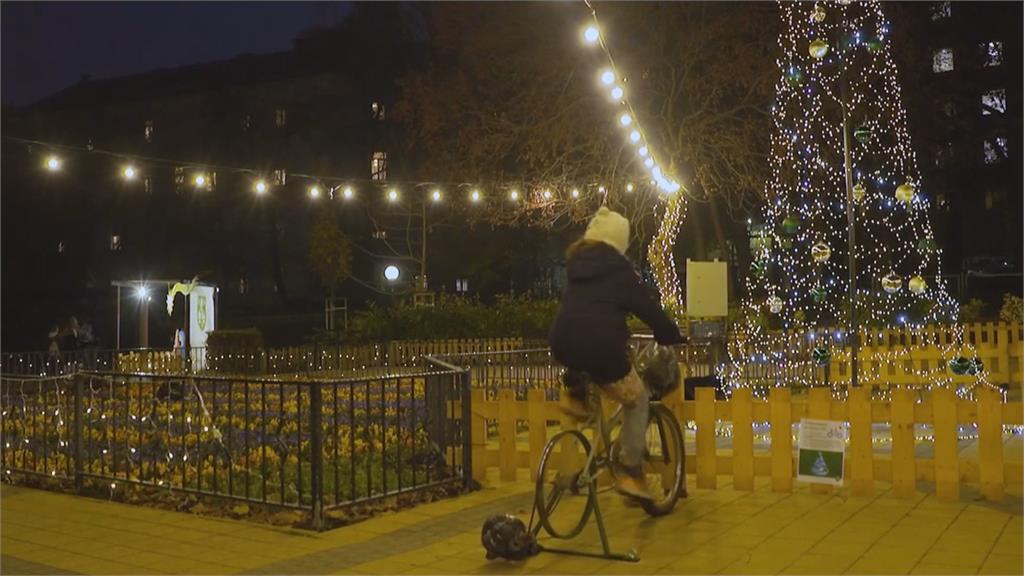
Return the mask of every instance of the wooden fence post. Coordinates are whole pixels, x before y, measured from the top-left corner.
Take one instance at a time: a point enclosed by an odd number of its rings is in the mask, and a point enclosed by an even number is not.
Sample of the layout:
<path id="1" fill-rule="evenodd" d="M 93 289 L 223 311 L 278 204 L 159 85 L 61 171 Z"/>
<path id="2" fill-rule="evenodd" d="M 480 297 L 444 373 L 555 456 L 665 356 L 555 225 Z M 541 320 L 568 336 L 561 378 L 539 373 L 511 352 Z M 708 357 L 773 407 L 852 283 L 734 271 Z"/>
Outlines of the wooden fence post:
<path id="1" fill-rule="evenodd" d="M 916 474 L 914 456 L 915 443 L 914 426 L 914 400 L 911 390 L 900 387 L 892 392 L 891 411 L 891 433 L 892 439 L 891 464 L 893 492 L 899 496 L 908 497 L 913 496 L 916 491 Z"/>
<path id="2" fill-rule="evenodd" d="M 734 480 L 733 484 L 736 489 L 752 491 L 754 487 L 754 460 L 753 456 L 752 405 L 751 392 L 750 388 L 738 388 L 733 393 L 730 402 L 731 406 L 733 427 L 732 442 L 733 448 L 732 463 Z"/>
<path id="3" fill-rule="evenodd" d="M 773 388 L 770 392 L 769 399 L 771 422 L 771 454 L 772 488 L 774 492 L 791 492 L 793 487 L 793 460 L 791 391 L 787 388 Z"/>
<path id="4" fill-rule="evenodd" d="M 697 483 L 697 487 L 714 489 L 717 485 L 716 460 L 715 395 L 715 389 L 702 387 L 696 389 L 696 417 Z"/>
<path id="5" fill-rule="evenodd" d="M 959 501 L 959 478 L 957 424 L 957 401 L 953 389 L 946 387 L 933 389 L 934 439 L 934 454 L 936 494 L 938 499 L 948 501 Z"/>
<path id="6" fill-rule="evenodd" d="M 849 391 L 848 400 L 848 416 L 850 427 L 850 455 L 848 473 L 851 480 L 851 491 L 854 496 L 872 496 L 874 491 L 873 470 L 873 441 L 871 405 L 869 387 L 860 386 Z"/>
<path id="7" fill-rule="evenodd" d="M 981 488 L 986 499 L 997 501 L 1002 500 L 1004 493 L 1004 474 L 1002 426 L 1002 413 L 1001 396 L 998 391 L 986 386 L 980 386 L 977 392 L 978 400 L 978 423 L 979 461 Z"/>
<path id="8" fill-rule="evenodd" d="M 540 457 L 543 451 L 547 438 L 546 428 L 547 426 L 545 390 L 534 388 L 527 391 L 529 439 L 530 456 L 529 460 L 531 480 L 536 480 Z"/>
<path id="9" fill-rule="evenodd" d="M 498 424 L 500 477 L 502 481 L 514 481 L 516 477 L 516 471 L 518 464 L 516 444 L 516 404 L 515 391 L 509 388 L 498 389 Z"/>
<path id="10" fill-rule="evenodd" d="M 472 389 L 471 394 L 472 399 L 471 405 L 474 409 L 471 416 L 472 462 L 472 471 L 473 479 L 482 484 L 486 482 L 487 470 L 487 430 L 486 419 L 481 415 L 481 411 L 486 401 L 486 391 L 482 389 Z"/>

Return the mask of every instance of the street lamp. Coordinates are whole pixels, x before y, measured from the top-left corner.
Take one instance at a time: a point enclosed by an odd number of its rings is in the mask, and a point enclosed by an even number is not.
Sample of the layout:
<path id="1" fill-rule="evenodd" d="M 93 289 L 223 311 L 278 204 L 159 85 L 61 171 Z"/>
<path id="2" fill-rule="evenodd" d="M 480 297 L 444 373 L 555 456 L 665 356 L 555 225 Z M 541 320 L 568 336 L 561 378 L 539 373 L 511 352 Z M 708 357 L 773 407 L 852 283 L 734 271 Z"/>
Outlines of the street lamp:
<path id="1" fill-rule="evenodd" d="M 393 264 L 387 266 L 384 271 L 384 278 L 390 282 L 394 282 L 399 278 L 400 274 L 399 268 Z"/>

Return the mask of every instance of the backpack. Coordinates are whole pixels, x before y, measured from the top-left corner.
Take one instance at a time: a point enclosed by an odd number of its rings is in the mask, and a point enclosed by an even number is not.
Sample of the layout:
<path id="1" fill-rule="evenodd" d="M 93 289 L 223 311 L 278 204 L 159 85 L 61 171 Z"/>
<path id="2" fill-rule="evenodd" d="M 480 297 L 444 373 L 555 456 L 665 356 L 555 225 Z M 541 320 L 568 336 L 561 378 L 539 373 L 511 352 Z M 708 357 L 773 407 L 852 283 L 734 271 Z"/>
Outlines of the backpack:
<path id="1" fill-rule="evenodd" d="M 642 344 L 637 352 L 634 362 L 635 369 L 648 388 L 652 400 L 659 400 L 665 397 L 679 387 L 679 369 L 677 357 L 674 348 L 658 345 L 654 341 L 646 344 Z"/>

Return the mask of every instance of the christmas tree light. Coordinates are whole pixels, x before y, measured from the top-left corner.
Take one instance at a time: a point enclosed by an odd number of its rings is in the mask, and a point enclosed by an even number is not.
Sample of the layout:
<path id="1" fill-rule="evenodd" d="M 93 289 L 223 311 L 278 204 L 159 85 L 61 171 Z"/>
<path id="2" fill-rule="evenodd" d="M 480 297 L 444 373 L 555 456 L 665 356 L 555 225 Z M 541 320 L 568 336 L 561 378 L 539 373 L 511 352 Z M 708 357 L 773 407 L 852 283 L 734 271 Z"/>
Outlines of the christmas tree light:
<path id="1" fill-rule="evenodd" d="M 836 359 L 867 370 L 860 382 L 878 382 L 884 379 L 883 368 L 899 361 L 919 366 L 909 346 L 856 358 L 861 328 L 909 329 L 920 347 L 938 346 L 947 360 L 962 353 L 963 331 L 956 323 L 957 304 L 947 293 L 928 215 L 929 200 L 912 150 L 897 72 L 886 37 L 889 27 L 878 1 L 841 2 L 778 3 L 785 28 L 778 38 L 784 53 L 778 62 L 781 71 L 773 113 L 774 130 L 771 140 L 771 177 L 767 184 L 762 226 L 751 227 L 753 266 L 746 282 L 744 341 L 730 350 L 733 364 L 723 372 L 731 387 L 748 385 L 754 372 L 764 375 L 763 364 L 770 364 L 766 385 L 808 385 L 819 378 L 819 369 Z M 834 355 L 825 339 L 809 350 L 801 334 L 826 336 L 839 324 L 853 337 L 836 341 L 842 347 Z M 954 383 L 944 363 L 914 370 L 925 386 Z M 952 341 L 924 328 L 928 325 L 951 325 Z M 925 277 L 935 277 L 934 286 L 928 286 Z"/>

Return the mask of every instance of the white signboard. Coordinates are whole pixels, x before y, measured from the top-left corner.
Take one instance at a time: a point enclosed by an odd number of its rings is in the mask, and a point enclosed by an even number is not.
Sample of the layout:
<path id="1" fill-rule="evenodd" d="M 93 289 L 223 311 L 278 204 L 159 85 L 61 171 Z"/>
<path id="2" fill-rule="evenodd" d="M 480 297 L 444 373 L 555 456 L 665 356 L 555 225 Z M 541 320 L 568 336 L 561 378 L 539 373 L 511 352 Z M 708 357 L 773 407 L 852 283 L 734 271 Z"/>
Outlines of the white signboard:
<path id="1" fill-rule="evenodd" d="M 727 266 L 726 262 L 706 262 L 687 260 L 686 277 L 686 311 L 688 316 L 700 318 L 717 317 L 724 317 L 728 315 L 728 297 Z"/>
<path id="2" fill-rule="evenodd" d="M 797 481 L 826 484 L 839 486 L 843 484 L 846 431 L 845 422 L 827 420 L 801 419 L 798 440 L 798 454 Z"/>
<path id="3" fill-rule="evenodd" d="M 215 313 L 214 308 L 214 299 L 215 287 L 198 285 L 189 293 L 190 323 L 189 344 L 192 351 L 193 370 L 200 370 L 205 369 L 205 357 L 208 334 L 214 330 Z"/>

